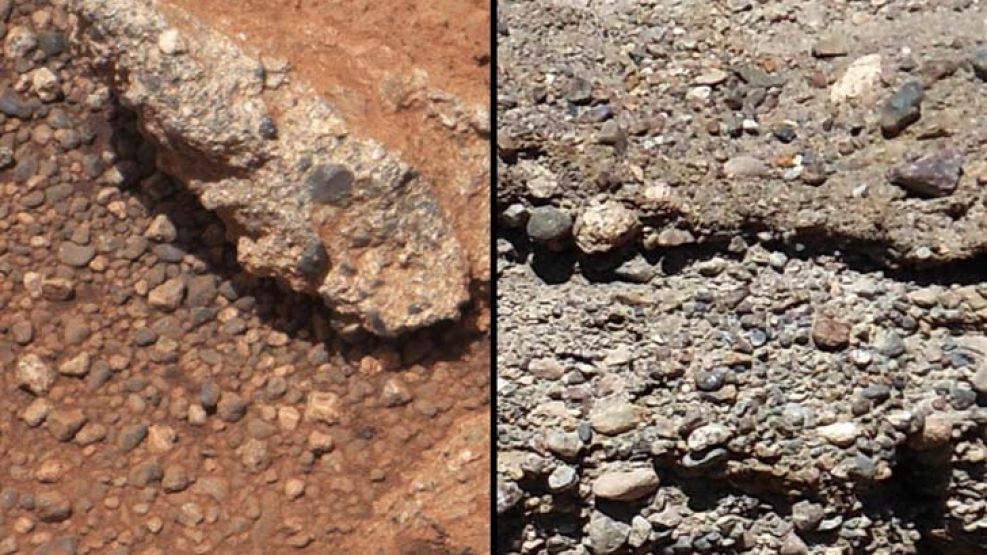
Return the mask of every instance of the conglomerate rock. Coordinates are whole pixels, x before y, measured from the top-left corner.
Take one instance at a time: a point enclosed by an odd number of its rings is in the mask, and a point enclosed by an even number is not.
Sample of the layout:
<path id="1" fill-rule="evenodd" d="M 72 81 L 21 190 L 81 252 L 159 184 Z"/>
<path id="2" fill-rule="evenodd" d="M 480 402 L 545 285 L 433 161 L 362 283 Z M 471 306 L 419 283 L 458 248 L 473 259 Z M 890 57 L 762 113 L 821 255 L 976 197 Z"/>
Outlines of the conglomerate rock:
<path id="1" fill-rule="evenodd" d="M 637 211 L 641 225 L 640 244 L 647 252 L 669 244 L 659 234 L 686 231 L 699 243 L 718 244 L 741 232 L 768 232 L 781 241 L 863 253 L 889 267 L 926 267 L 969 260 L 987 253 L 986 169 L 983 81 L 976 77 L 977 52 L 983 36 L 983 9 L 971 5 L 961 11 L 933 1 L 911 11 L 898 3 L 887 3 L 876 16 L 850 2 L 846 6 L 738 3 L 743 9 L 696 9 L 706 2 L 601 3 L 608 16 L 593 21 L 584 2 L 504 4 L 499 56 L 498 211 L 550 205 L 566 211 L 575 219 L 603 197 Z M 890 179 L 887 170 L 940 151 L 957 153 L 937 187 L 914 185 L 911 190 Z M 665 189 L 666 202 L 656 207 L 641 199 L 657 186 Z M 909 36 L 908 50 L 891 38 Z M 847 49 L 833 37 L 852 38 Z M 936 42 L 949 35 L 950 44 Z"/>
<path id="2" fill-rule="evenodd" d="M 981 256 L 987 252 L 985 84 L 978 74 L 985 10 L 973 2 L 835 2 L 504 0 L 498 12 L 498 280 L 497 473 L 498 553 L 787 555 L 987 553 L 987 447 L 987 339 L 983 334 L 987 303 Z"/>
<path id="3" fill-rule="evenodd" d="M 354 139 L 339 113 L 303 84 L 281 85 L 267 78 L 273 71 L 216 32 L 184 14 L 162 8 L 153 0 L 73 0 L 69 6 L 77 18 L 73 38 L 91 54 L 94 66 L 108 75 L 123 104 L 137 113 L 143 132 L 159 146 L 158 165 L 193 189 L 207 209 L 215 210 L 225 221 L 231 239 L 236 241 L 238 261 L 255 274 L 277 277 L 296 290 L 320 295 L 345 321 L 355 321 L 377 334 L 390 336 L 456 316 L 468 298 L 469 271 L 466 258 L 427 181 L 375 142 Z"/>

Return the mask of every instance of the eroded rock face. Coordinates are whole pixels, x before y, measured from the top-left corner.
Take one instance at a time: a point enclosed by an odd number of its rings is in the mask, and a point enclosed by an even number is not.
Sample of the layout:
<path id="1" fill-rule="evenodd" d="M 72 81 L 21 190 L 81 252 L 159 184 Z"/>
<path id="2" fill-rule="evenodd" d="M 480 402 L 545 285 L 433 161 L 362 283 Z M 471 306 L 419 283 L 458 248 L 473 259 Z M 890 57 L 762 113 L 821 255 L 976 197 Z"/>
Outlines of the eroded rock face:
<path id="1" fill-rule="evenodd" d="M 565 82 L 546 86 L 547 98 L 528 106 L 522 84 L 531 76 L 564 72 L 554 44 L 581 44 L 588 39 L 577 29 L 556 32 L 518 24 L 502 39 L 514 65 L 499 85 L 504 97 L 518 105 L 499 114 L 497 209 L 557 206 L 578 214 L 601 198 L 616 200 L 637 213 L 641 224 L 640 242 L 630 243 L 657 256 L 667 247 L 710 242 L 725 246 L 734 235 L 755 230 L 763 236 L 825 250 L 836 249 L 894 268 L 924 268 L 970 260 L 987 253 L 985 131 L 982 103 L 984 84 L 974 71 L 982 31 L 968 13 L 942 11 L 889 21 L 868 18 L 866 33 L 837 11 L 844 20 L 842 29 L 826 28 L 832 35 L 869 37 L 840 57 L 844 45 L 827 37 L 814 55 L 804 43 L 797 67 L 757 72 L 725 55 L 719 64 L 692 64 L 681 58 L 658 79 L 677 90 L 674 98 L 641 75 L 621 85 L 609 79 L 631 67 L 613 58 L 601 65 L 587 58 L 566 67 L 587 91 L 586 108 L 567 100 Z M 955 152 L 957 157 L 937 157 L 889 180 L 888 170 L 912 161 L 911 152 Z M 531 193 L 528 185 L 544 172 L 565 184 L 548 200 Z M 596 139 L 614 120 L 629 130 L 625 149 L 599 143 Z M 894 56 L 891 37 L 917 34 L 923 46 L 912 45 L 914 61 Z M 945 29 L 972 44 L 964 49 L 939 48 L 934 37 Z M 682 12 L 682 27 L 707 28 L 709 14 Z M 630 19 L 615 21 L 606 31 L 633 29 Z M 791 27 L 791 45 L 807 37 L 804 29 Z M 665 189 L 662 203 L 651 201 L 646 191 Z M 721 53 L 745 46 L 723 38 Z M 693 105 L 694 90 L 703 87 L 704 102 Z M 537 152 L 538 174 L 524 159 Z M 678 126 L 676 117 L 703 116 Z M 685 230 L 693 240 L 669 237 Z M 725 12 L 722 25 L 736 25 Z M 775 41 L 780 53 L 787 41 Z M 553 42 L 538 42 L 551 34 Z"/>
<path id="2" fill-rule="evenodd" d="M 468 297 L 469 270 L 467 260 L 428 182 L 378 144 L 353 138 L 339 114 L 305 85 L 271 88 L 264 65 L 221 35 L 179 12 L 165 12 L 152 0 L 74 0 L 69 4 L 77 19 L 73 38 L 92 56 L 94 65 L 108 75 L 123 104 L 137 113 L 144 133 L 159 146 L 158 165 L 194 190 L 205 207 L 220 214 L 237 246 L 238 261 L 255 274 L 276 277 L 296 290 L 317 294 L 348 323 L 357 323 L 378 335 L 391 336 L 457 316 Z"/>

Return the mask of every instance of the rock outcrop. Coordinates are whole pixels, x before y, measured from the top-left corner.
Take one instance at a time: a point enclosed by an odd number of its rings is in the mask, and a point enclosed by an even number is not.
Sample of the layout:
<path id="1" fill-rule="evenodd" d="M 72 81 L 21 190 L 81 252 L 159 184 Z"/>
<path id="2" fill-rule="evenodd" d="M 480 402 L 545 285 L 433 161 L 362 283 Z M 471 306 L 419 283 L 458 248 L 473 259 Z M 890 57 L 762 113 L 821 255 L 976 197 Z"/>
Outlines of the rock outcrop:
<path id="1" fill-rule="evenodd" d="M 462 305 L 468 301 L 469 266 L 463 250 L 426 179 L 374 141 L 353 138 L 341 115 L 304 84 L 285 85 L 276 75 L 285 68 L 267 66 L 222 35 L 180 12 L 165 9 L 153 0 L 72 0 L 69 5 L 76 18 L 73 41 L 90 55 L 94 66 L 109 79 L 122 104 L 136 113 L 146 136 L 158 146 L 158 167 L 185 183 L 208 209 L 215 210 L 226 223 L 229 239 L 236 242 L 239 263 L 255 274 L 277 278 L 296 290 L 319 295 L 347 324 L 357 323 L 378 335 L 391 336 L 458 316 Z"/>

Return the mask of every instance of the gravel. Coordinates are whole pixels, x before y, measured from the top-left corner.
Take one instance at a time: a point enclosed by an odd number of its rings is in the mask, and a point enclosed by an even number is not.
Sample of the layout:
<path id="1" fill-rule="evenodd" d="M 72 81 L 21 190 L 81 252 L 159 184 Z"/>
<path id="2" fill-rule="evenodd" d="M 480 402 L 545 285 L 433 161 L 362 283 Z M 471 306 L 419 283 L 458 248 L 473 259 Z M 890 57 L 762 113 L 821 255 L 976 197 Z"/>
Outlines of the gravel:
<path id="1" fill-rule="evenodd" d="M 499 16 L 498 213 L 497 550 L 504 555 L 629 553 L 962 554 L 987 551 L 984 462 L 987 291 L 979 258 L 985 236 L 984 87 L 977 64 L 984 12 L 976 3 L 800 3 L 739 1 L 702 6 L 679 2 L 502 2 Z"/>
<path id="2" fill-rule="evenodd" d="M 294 292 L 243 267 L 218 215 L 204 208 L 195 194 L 154 165 L 161 152 L 142 138 L 137 117 L 107 88 L 105 68 L 93 68 L 67 11 L 80 3 L 0 0 L 4 71 L 0 78 L 0 166 L 6 186 L 0 189 L 0 517 L 0 552 L 45 554 L 92 553 L 153 555 L 226 551 L 299 552 L 364 552 L 351 546 L 421 535 L 416 528 L 428 511 L 442 524 L 446 508 L 462 501 L 470 484 L 485 483 L 489 386 L 489 316 L 470 306 L 467 321 L 385 341 L 355 329 L 343 330 L 319 298 Z M 161 41 L 174 58 L 182 56 L 181 37 Z M 465 534 L 452 532 L 438 543 L 452 548 Z M 413 363 L 401 358 L 421 343 Z M 352 184 L 354 193 L 361 192 L 362 177 Z M 306 412 L 309 395 L 319 400 Z M 393 515 L 408 519 L 395 526 Z"/>

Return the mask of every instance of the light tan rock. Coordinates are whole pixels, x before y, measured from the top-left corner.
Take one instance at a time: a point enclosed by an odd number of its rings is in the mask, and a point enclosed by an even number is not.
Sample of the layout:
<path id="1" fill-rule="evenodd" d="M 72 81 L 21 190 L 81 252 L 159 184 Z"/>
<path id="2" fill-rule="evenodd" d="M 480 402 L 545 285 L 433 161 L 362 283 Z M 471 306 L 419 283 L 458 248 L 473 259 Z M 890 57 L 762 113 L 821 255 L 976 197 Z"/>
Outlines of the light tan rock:
<path id="1" fill-rule="evenodd" d="M 84 351 L 62 363 L 58 369 L 60 374 L 75 377 L 81 377 L 86 375 L 89 371 L 91 360 L 89 353 Z"/>
<path id="2" fill-rule="evenodd" d="M 47 399 L 41 398 L 37 398 L 28 405 L 21 413 L 21 419 L 27 424 L 32 427 L 36 427 L 42 424 L 52 409 L 52 405 Z"/>
<path id="3" fill-rule="evenodd" d="M 306 407 L 305 416 L 307 420 L 319 422 L 329 425 L 333 425 L 339 423 L 341 410 L 339 397 L 335 393 L 314 391 L 309 393 Z"/>
<path id="4" fill-rule="evenodd" d="M 639 499 L 654 492 L 658 488 L 659 478 L 653 469 L 649 468 L 621 470 L 608 471 L 596 479 L 593 484 L 593 493 L 599 498 L 612 500 L 627 501 Z"/>
<path id="5" fill-rule="evenodd" d="M 308 447 L 310 450 L 317 454 L 322 454 L 330 452 L 334 449 L 334 441 L 331 435 L 315 430 L 309 434 L 307 439 Z"/>
<path id="6" fill-rule="evenodd" d="M 165 16 L 154 0 L 79 0 L 68 5 L 77 17 L 77 43 L 85 44 L 96 66 L 112 74 L 112 82 L 124 104 L 136 111 L 143 133 L 159 147 L 158 167 L 177 177 L 196 193 L 205 207 L 216 211 L 227 223 L 237 247 L 237 260 L 256 275 L 277 277 L 296 290 L 320 295 L 339 316 L 338 325 L 353 322 L 379 335 L 389 336 L 457 317 L 469 297 L 470 265 L 428 182 L 376 142 L 354 138 L 339 113 L 305 85 L 296 82 L 273 91 L 266 89 L 262 63 L 230 40 L 177 10 Z"/>
<path id="7" fill-rule="evenodd" d="M 173 448 L 177 441 L 177 432 L 170 426 L 159 424 L 154 424 L 148 427 L 148 448 L 153 452 L 160 453 L 164 453 L 169 451 Z"/>
<path id="8" fill-rule="evenodd" d="M 184 281 L 180 278 L 176 277 L 168 280 L 151 290 L 148 295 L 148 301 L 150 305 L 156 308 L 167 311 L 172 311 L 178 308 L 184 298 L 186 287 Z"/>
<path id="9" fill-rule="evenodd" d="M 841 447 L 847 447 L 853 444 L 860 435 L 861 431 L 860 426 L 853 422 L 838 422 L 817 428 L 817 433 L 828 442 Z"/>
<path id="10" fill-rule="evenodd" d="M 835 104 L 843 104 L 849 101 L 858 101 L 866 105 L 873 104 L 877 99 L 877 95 L 880 84 L 880 78 L 882 70 L 882 56 L 878 54 L 870 54 L 857 59 L 848 66 L 845 72 L 832 87 L 830 93 L 830 101 Z"/>
<path id="11" fill-rule="evenodd" d="M 15 375 L 17 385 L 35 395 L 40 396 L 45 395 L 55 382 L 56 375 L 51 369 L 38 355 L 31 353 L 23 356 L 19 359 L 16 366 Z"/>
<path id="12" fill-rule="evenodd" d="M 636 214 L 618 202 L 610 201 L 604 203 L 592 205 L 582 212 L 576 220 L 573 230 L 576 244 L 583 252 L 590 254 L 606 253 L 625 245 L 634 239 L 640 227 Z"/>

